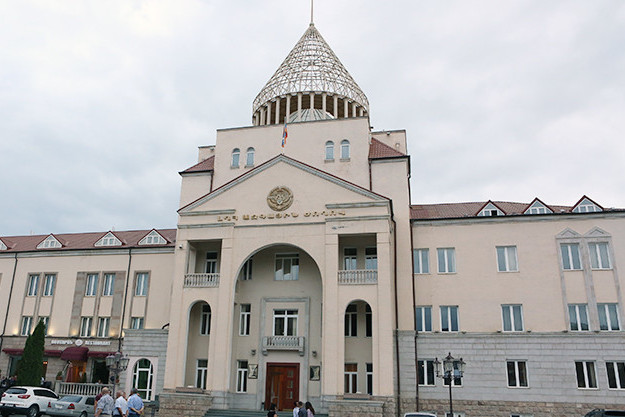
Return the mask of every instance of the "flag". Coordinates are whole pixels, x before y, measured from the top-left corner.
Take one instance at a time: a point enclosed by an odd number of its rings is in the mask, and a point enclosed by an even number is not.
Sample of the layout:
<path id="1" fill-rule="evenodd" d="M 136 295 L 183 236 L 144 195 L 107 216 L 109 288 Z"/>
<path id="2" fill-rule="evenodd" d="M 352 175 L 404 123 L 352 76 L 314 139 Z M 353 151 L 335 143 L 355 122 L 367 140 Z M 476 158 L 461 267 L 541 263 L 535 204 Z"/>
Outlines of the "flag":
<path id="1" fill-rule="evenodd" d="M 284 148 L 286 144 L 286 142 L 288 135 L 287 128 L 287 124 L 286 121 L 283 129 L 282 140 L 282 148 Z"/>

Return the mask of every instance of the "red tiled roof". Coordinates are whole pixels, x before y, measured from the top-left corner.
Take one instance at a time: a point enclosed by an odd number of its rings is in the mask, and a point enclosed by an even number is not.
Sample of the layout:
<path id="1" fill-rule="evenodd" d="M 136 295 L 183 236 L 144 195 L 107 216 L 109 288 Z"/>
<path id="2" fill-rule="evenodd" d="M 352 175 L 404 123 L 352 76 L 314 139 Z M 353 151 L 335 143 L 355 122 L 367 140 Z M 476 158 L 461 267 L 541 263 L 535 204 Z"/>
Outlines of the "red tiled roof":
<path id="1" fill-rule="evenodd" d="M 187 173 L 205 172 L 209 172 L 214 170 L 214 155 L 210 157 L 189 168 L 185 170 L 180 172 L 180 174 Z"/>
<path id="2" fill-rule="evenodd" d="M 472 217 L 476 217 L 480 210 L 486 205 L 486 201 L 480 202 L 449 203 L 437 204 L 411 205 L 411 219 L 416 220 L 457 218 Z M 491 201 L 493 203 L 503 211 L 505 215 L 522 215 L 529 205 L 527 203 Z M 554 213 L 571 212 L 573 206 L 562 206 L 550 205 L 548 206 Z"/>
<path id="3" fill-rule="evenodd" d="M 56 238 L 63 242 L 63 248 L 55 248 L 37 249 L 37 245 L 49 235 L 38 235 L 18 236 L 2 237 L 2 240 L 6 242 L 11 241 L 11 246 L 7 245 L 9 249 L 0 251 L 0 253 L 7 253 L 33 251 L 53 251 L 74 250 L 97 249 L 111 249 L 145 247 L 173 247 L 176 237 L 176 229 L 151 229 L 150 230 L 116 231 L 113 233 L 124 243 L 120 246 L 96 247 L 95 244 L 106 232 L 72 233 L 73 234 L 53 234 Z M 168 241 L 163 245 L 138 245 L 138 242 L 153 230 L 155 230 Z"/>
<path id="4" fill-rule="evenodd" d="M 398 157 L 402 157 L 407 156 L 389 146 L 374 138 L 372 138 L 369 151 L 369 159 L 378 159 Z"/>

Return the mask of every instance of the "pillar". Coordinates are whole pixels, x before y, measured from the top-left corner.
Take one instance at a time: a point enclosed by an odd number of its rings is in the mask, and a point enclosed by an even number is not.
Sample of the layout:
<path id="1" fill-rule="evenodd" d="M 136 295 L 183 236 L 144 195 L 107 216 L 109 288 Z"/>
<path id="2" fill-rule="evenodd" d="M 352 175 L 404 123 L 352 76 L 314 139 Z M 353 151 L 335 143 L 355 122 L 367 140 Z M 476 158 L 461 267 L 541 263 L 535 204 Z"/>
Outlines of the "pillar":
<path id="1" fill-rule="evenodd" d="M 287 95 L 286 100 L 286 106 L 285 119 L 285 123 L 286 123 L 291 112 L 290 109 L 290 105 L 291 95 Z"/>
<path id="2" fill-rule="evenodd" d="M 297 120 L 300 121 L 301 121 L 302 100 L 302 93 L 300 92 L 298 92 L 298 110 Z"/>
<path id="3" fill-rule="evenodd" d="M 336 95 L 334 95 L 334 101 L 333 114 L 335 118 L 338 118 L 338 96 Z"/>
<path id="4" fill-rule="evenodd" d="M 275 115 L 275 123 L 278 124 L 280 123 L 280 105 L 281 99 L 282 98 L 278 97 L 276 102 Z"/>
<path id="5" fill-rule="evenodd" d="M 267 104 L 267 115 L 266 124 L 268 125 L 272 124 L 271 121 L 271 113 L 272 105 L 271 107 L 271 102 L 270 100 Z"/>

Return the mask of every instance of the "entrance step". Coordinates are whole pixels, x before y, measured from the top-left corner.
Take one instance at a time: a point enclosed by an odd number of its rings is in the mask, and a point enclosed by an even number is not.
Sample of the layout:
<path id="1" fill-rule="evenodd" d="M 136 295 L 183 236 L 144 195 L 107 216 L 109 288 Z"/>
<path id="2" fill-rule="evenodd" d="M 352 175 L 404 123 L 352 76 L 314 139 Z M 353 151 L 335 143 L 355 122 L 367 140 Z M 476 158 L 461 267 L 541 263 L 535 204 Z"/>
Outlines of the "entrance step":
<path id="1" fill-rule="evenodd" d="M 227 410 L 209 410 L 203 417 L 267 417 L 267 411 L 249 410 L 240 410 L 231 409 Z M 292 410 L 284 410 L 278 412 L 278 417 L 292 417 Z M 328 417 L 328 414 L 316 414 L 315 417 Z"/>

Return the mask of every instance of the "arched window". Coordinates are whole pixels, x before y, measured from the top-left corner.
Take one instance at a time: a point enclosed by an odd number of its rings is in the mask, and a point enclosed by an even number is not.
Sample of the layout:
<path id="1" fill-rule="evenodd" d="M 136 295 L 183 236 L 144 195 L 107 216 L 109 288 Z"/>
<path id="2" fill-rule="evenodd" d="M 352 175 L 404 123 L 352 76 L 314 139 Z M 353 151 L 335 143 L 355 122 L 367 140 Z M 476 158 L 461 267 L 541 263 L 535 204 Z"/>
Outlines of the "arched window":
<path id="1" fill-rule="evenodd" d="M 350 157 L 350 144 L 348 140 L 344 140 L 342 141 L 341 142 L 341 159 L 349 159 Z"/>
<path id="2" fill-rule="evenodd" d="M 246 157 L 246 166 L 253 166 L 254 164 L 254 155 L 255 151 L 253 147 L 249 147 L 247 150 Z"/>
<path id="3" fill-rule="evenodd" d="M 232 152 L 232 156 L 231 167 L 239 167 L 240 152 L 239 148 L 235 148 Z"/>
<path id="4" fill-rule="evenodd" d="M 137 388 L 140 397 L 145 400 L 152 400 L 153 374 L 153 367 L 150 360 L 143 358 L 135 363 L 133 370 L 133 387 Z"/>
<path id="5" fill-rule="evenodd" d="M 334 158 L 334 142 L 332 141 L 327 141 L 325 144 L 325 160 L 333 160 Z"/>

